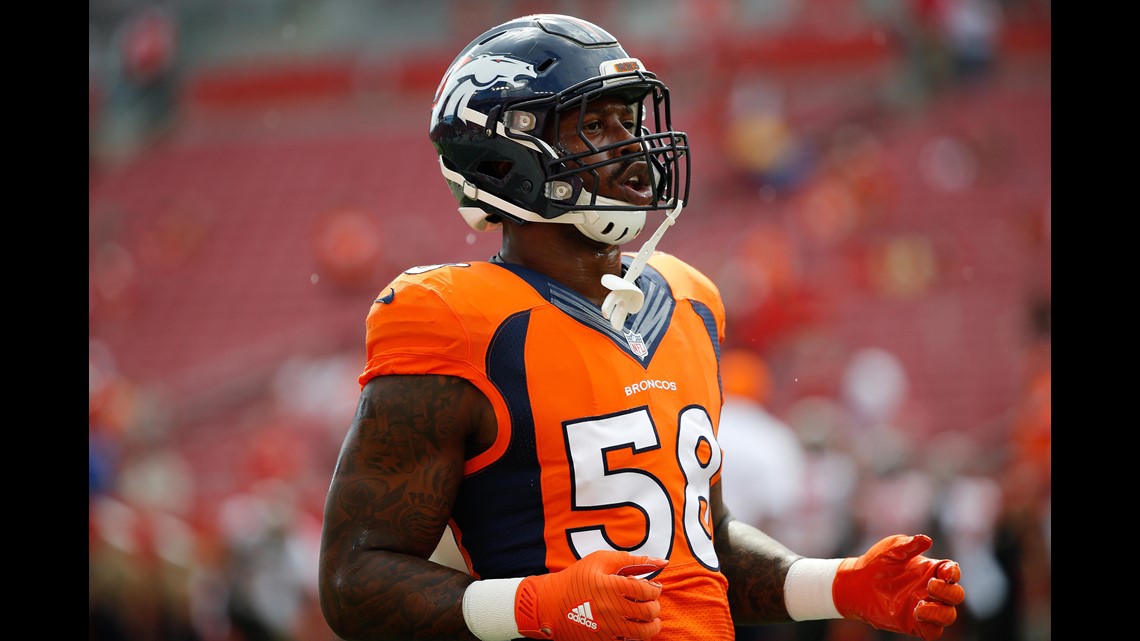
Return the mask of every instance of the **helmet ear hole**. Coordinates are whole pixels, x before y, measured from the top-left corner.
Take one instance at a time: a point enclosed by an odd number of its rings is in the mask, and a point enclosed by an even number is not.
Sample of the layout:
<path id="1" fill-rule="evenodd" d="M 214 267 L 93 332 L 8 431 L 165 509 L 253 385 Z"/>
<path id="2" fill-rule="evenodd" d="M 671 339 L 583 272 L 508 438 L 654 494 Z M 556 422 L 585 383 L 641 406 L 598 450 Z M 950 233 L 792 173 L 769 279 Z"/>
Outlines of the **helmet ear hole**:
<path id="1" fill-rule="evenodd" d="M 544 72 L 552 66 L 556 61 L 554 58 L 548 58 L 534 68 L 539 74 Z"/>
<path id="2" fill-rule="evenodd" d="M 477 172 L 487 177 L 502 182 L 514 167 L 514 162 L 503 160 L 497 161 L 488 161 L 480 162 L 476 168 Z"/>

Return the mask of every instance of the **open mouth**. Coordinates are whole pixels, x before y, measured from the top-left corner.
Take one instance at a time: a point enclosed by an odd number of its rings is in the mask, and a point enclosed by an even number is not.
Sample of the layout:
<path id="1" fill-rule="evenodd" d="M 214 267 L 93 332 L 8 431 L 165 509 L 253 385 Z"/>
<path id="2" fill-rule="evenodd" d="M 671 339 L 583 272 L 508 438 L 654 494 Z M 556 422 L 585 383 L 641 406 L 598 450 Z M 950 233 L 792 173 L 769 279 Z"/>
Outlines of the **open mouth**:
<path id="1" fill-rule="evenodd" d="M 653 187 L 651 183 L 648 165 L 645 161 L 638 161 L 632 163 L 613 181 L 621 195 L 620 199 L 635 205 L 642 206 L 650 204 L 653 198 Z"/>

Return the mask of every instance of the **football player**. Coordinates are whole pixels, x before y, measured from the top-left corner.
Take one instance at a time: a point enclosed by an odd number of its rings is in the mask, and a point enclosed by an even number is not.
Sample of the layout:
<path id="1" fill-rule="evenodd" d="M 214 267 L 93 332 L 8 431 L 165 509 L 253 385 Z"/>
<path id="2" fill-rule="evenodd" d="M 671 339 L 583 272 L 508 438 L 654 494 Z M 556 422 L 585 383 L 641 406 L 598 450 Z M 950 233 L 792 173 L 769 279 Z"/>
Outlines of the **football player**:
<path id="1" fill-rule="evenodd" d="M 668 87 L 603 28 L 572 16 L 542 14 L 513 19 L 478 36 L 454 59 L 436 90 L 428 129 L 443 176 L 469 226 L 501 233 L 501 250 L 488 259 L 410 268 L 381 289 L 366 319 L 366 365 L 359 377 L 361 396 L 332 478 L 324 513 L 319 582 L 321 607 L 332 630 L 344 639 L 595 640 L 725 641 L 733 638 L 734 626 L 843 617 L 931 641 L 953 622 L 964 595 L 957 562 L 923 556 L 933 542 L 925 534 L 888 536 L 857 558 L 807 559 L 727 512 L 718 477 L 723 454 L 716 439 L 721 408 L 720 347 L 725 337 L 725 306 L 714 282 L 677 257 L 656 251 L 657 241 L 682 213 L 689 191 L 689 137 L 673 128 Z M 428 560 L 448 525 L 468 570 L 464 572 Z M 664 215 L 636 253 L 628 245 L 642 235 L 650 212 Z"/>

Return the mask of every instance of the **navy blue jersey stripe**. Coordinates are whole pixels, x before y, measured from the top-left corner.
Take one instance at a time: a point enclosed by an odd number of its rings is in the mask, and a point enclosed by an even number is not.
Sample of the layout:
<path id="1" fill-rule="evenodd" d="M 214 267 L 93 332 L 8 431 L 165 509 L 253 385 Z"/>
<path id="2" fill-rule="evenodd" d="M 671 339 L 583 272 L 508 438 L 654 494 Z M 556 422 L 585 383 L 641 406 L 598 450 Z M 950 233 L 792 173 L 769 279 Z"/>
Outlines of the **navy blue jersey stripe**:
<path id="1" fill-rule="evenodd" d="M 720 343 L 718 339 L 717 327 L 715 318 L 708 306 L 703 303 L 696 301 L 690 301 L 695 312 L 701 317 L 703 321 L 716 357 L 717 367 L 718 384 L 723 400 L 723 383 L 721 375 L 721 358 Z"/>
<path id="2" fill-rule="evenodd" d="M 453 515 L 471 557 L 480 561 L 471 568 L 481 578 L 506 578 L 546 573 L 543 505 L 535 438 L 535 428 L 528 391 L 524 354 L 530 314 L 526 312 L 509 317 L 492 337 L 487 357 L 487 375 L 504 397 L 511 417 L 512 433 L 504 455 L 486 468 L 464 480 L 460 488 Z"/>

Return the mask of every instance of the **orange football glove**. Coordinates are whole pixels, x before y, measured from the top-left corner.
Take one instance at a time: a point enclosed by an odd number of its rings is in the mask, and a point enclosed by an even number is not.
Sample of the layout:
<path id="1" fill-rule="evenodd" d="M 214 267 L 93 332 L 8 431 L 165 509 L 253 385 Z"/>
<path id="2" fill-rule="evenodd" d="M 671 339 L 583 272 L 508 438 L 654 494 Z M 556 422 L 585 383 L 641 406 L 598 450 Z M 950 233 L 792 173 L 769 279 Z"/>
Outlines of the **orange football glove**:
<path id="1" fill-rule="evenodd" d="M 845 618 L 863 621 L 878 629 L 916 636 L 928 641 L 940 638 L 945 627 L 955 622 L 957 615 L 956 606 L 964 600 L 964 588 L 958 584 L 962 575 L 956 561 L 931 559 L 921 555 L 933 545 L 931 538 L 922 534 L 914 536 L 894 535 L 882 539 L 860 557 L 848 557 L 841 562 L 833 583 L 832 594 L 836 609 Z"/>
<path id="2" fill-rule="evenodd" d="M 662 588 L 660 583 L 635 577 L 665 568 L 666 560 L 609 550 L 593 552 L 560 572 L 526 577 L 516 591 L 515 617 L 518 630 L 527 638 L 561 641 L 646 640 L 661 632 L 659 596 Z"/>

